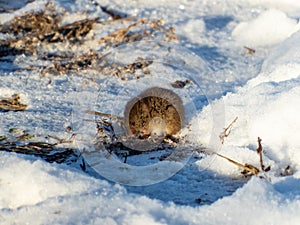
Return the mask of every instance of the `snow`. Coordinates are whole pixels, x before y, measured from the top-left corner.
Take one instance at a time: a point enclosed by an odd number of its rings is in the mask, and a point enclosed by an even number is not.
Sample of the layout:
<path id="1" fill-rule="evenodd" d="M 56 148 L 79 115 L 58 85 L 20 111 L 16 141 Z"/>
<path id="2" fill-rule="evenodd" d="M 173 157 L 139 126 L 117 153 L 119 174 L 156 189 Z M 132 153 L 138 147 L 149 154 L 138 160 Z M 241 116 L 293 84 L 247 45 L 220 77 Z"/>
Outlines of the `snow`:
<path id="1" fill-rule="evenodd" d="M 50 163 L 36 157 L 0 151 L 0 224 L 7 224 L 298 224 L 300 220 L 300 158 L 299 129 L 300 93 L 299 26 L 300 6 L 297 0 L 215 1 L 97 1 L 97 3 L 141 17 L 163 18 L 166 24 L 174 26 L 180 41 L 160 48 L 155 41 L 146 47 L 139 43 L 117 48 L 105 57 L 109 60 L 130 62 L 139 56 L 157 59 L 151 66 L 153 76 L 125 81 L 100 75 L 93 82 L 77 74 L 42 77 L 35 71 L 20 71 L 16 69 L 35 62 L 34 57 L 20 56 L 16 58 L 12 69 L 0 60 L 0 97 L 8 97 L 20 90 L 22 102 L 29 104 L 29 111 L 1 113 L 0 135 L 8 135 L 8 128 L 16 127 L 37 133 L 37 141 L 49 134 L 60 137 L 69 137 L 64 128 L 71 126 L 77 134 L 76 147 L 89 150 L 91 155 L 83 154 L 85 160 L 94 165 L 85 172 L 75 163 L 71 165 Z M 185 88 L 177 90 L 188 110 L 184 124 L 191 124 L 190 128 L 184 130 L 190 145 L 182 146 L 191 151 L 192 146 L 202 146 L 210 153 L 216 152 L 242 164 L 250 164 L 260 169 L 259 157 L 256 153 L 258 136 L 262 139 L 264 166 L 271 166 L 271 172 L 262 172 L 250 178 L 244 178 L 239 167 L 214 154 L 204 155 L 200 154 L 188 155 L 187 160 L 158 162 L 158 153 L 136 155 L 128 159 L 128 165 L 113 156 L 107 160 L 92 154 L 95 125 L 82 120 L 89 118 L 82 111 L 101 108 L 103 112 L 119 116 L 127 101 L 150 85 L 170 88 L 170 81 L 186 79 L 194 81 Z M 87 10 L 90 17 L 102 11 L 89 0 L 65 1 L 55 1 L 58 9 L 65 8 L 70 11 L 64 21 L 83 18 L 78 11 Z M 0 14 L 1 24 L 24 12 L 40 9 L 45 1 L 34 1 L 13 12 Z M 223 129 L 232 122 L 238 116 L 222 145 L 219 136 Z M 243 46 L 256 49 L 255 54 L 247 54 Z M 291 170 L 292 174 L 284 174 L 287 167 Z M 98 28 L 93 35 L 99 35 L 102 31 Z M 90 77 L 95 76 L 95 71 L 88 71 Z M 167 52 L 170 46 L 174 51 Z"/>
<path id="2" fill-rule="evenodd" d="M 270 45 L 276 44 L 282 41 L 291 35 L 299 29 L 299 25 L 295 19 L 290 18 L 283 12 L 279 10 L 275 9 L 271 9 L 266 11 L 259 15 L 259 17 L 249 22 L 242 22 L 234 29 L 232 34 L 237 40 L 237 41 L 246 46 L 255 47 Z"/>
<path id="3" fill-rule="evenodd" d="M 269 8 L 273 8 L 281 10 L 294 16 L 299 16 L 300 3 L 296 0 L 285 0 L 287 1 L 279 0 L 246 0 L 249 4 L 254 5 L 259 5 L 264 6 Z"/>
<path id="4" fill-rule="evenodd" d="M 30 159 L 7 153 L 1 153 L 1 157 L 8 167 L 5 171 L 12 169 L 19 176 L 10 180 L 15 182 L 9 184 L 7 179 L 2 180 L 1 184 L 11 185 L 20 195 L 16 196 L 10 194 L 10 205 L 2 209 L 0 220 L 2 224 L 66 224 L 70 223 L 83 224 L 97 224 L 101 223 L 110 224 L 233 224 L 296 224 L 299 219 L 300 200 L 298 187 L 299 179 L 291 177 L 280 179 L 272 184 L 267 181 L 257 178 L 252 178 L 240 189 L 230 196 L 217 201 L 213 205 L 200 207 L 178 206 L 172 203 L 165 203 L 145 197 L 127 193 L 125 189 L 117 184 L 113 185 L 101 180 L 89 177 L 81 172 L 54 164 L 50 165 L 42 161 Z M 25 201 L 29 193 L 20 194 L 31 189 L 39 193 L 33 193 L 32 200 Z M 25 182 L 15 183 L 17 177 L 21 181 L 20 173 L 25 177 L 30 176 L 31 182 L 26 177 Z"/>

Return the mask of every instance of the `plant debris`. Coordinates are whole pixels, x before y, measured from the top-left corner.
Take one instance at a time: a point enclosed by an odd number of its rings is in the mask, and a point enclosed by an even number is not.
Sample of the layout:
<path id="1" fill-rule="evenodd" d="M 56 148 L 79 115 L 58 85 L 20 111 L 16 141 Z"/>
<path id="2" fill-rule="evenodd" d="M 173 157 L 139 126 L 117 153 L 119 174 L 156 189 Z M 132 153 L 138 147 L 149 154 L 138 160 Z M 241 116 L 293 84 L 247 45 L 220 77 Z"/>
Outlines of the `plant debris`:
<path id="1" fill-rule="evenodd" d="M 95 143 L 96 149 L 101 150 L 107 151 L 107 158 L 114 154 L 121 158 L 124 158 L 124 164 L 128 156 L 136 155 L 141 154 L 146 151 L 139 151 L 130 147 L 124 143 L 129 140 L 131 140 L 130 137 L 125 137 L 117 135 L 114 128 L 113 121 L 117 121 L 122 127 L 122 118 L 113 116 L 109 114 L 92 111 L 86 111 L 86 113 L 99 116 L 102 117 L 92 122 L 96 122 L 97 130 L 97 134 L 95 138 Z M 174 136 L 167 136 L 157 145 L 156 145 L 151 149 L 146 152 L 165 150 L 171 150 L 165 155 L 160 157 L 160 160 L 163 160 L 164 157 L 170 156 L 177 146 L 179 144 L 180 140 Z M 144 137 L 146 141 L 147 137 Z M 134 139 L 132 139 L 138 141 L 140 140 Z"/>
<path id="2" fill-rule="evenodd" d="M 0 98 L 0 112 L 17 111 L 25 111 L 27 107 L 27 105 L 21 103 L 20 95 L 18 94 L 14 94 L 10 97 L 6 98 Z"/>
<path id="3" fill-rule="evenodd" d="M 52 60 L 53 64 L 44 68 L 41 72 L 42 75 L 51 74 L 59 75 L 62 74 L 73 73 L 91 68 L 93 68 L 93 64 L 97 64 L 96 63 L 102 56 L 102 54 L 97 52 L 93 50 L 89 50 L 89 51 L 79 56 L 74 56 L 72 57 L 73 54 L 67 55 L 48 55 L 43 57 L 43 59 L 48 60 Z"/>
<path id="4" fill-rule="evenodd" d="M 256 52 L 255 49 L 254 49 L 244 46 L 244 48 L 247 52 L 247 53 L 251 55 L 255 53 Z"/>
<path id="5" fill-rule="evenodd" d="M 231 131 L 231 129 L 234 123 L 237 121 L 238 117 L 236 117 L 227 127 L 223 129 L 224 130 L 220 133 L 219 137 L 221 141 L 222 144 L 224 144 L 225 138 L 228 137 Z"/>
<path id="6" fill-rule="evenodd" d="M 129 74 L 134 74 L 138 71 L 136 70 L 142 70 L 142 73 L 147 75 L 151 72 L 149 70 L 145 70 L 145 68 L 146 68 L 154 62 L 151 60 L 146 60 L 141 57 L 138 57 L 134 62 L 123 66 L 115 64 L 112 65 L 112 67 L 107 67 L 106 69 L 106 73 L 108 72 L 107 69 L 109 69 L 111 74 L 116 77 L 121 78 L 122 80 L 126 79 L 124 75 Z"/>
<path id="7" fill-rule="evenodd" d="M 291 166 L 289 165 L 288 164 L 280 174 L 282 176 L 289 176 L 293 174 L 294 172 Z"/>
<path id="8" fill-rule="evenodd" d="M 35 137 L 35 136 L 21 129 L 16 128 L 12 128 L 8 131 L 13 137 L 0 136 L 0 151 L 12 152 L 40 157 L 46 161 L 51 163 L 53 162 L 70 164 L 77 161 L 80 155 L 79 151 L 71 148 L 59 147 L 60 144 L 65 143 L 69 143 L 73 137 L 73 134 L 70 139 L 66 140 L 57 138 L 52 138 L 59 141 L 54 143 L 44 142 L 35 142 L 33 141 L 27 142 L 31 139 Z"/>
<path id="9" fill-rule="evenodd" d="M 128 15 L 126 13 L 118 11 L 113 9 L 109 9 L 109 8 L 104 6 L 100 6 L 103 12 L 109 15 L 110 16 L 110 20 L 118 20 L 123 19 L 128 17 Z"/>
<path id="10" fill-rule="evenodd" d="M 98 18 L 89 19 L 85 19 L 61 26 L 60 24 L 62 19 L 63 14 L 60 14 L 55 8 L 53 3 L 49 3 L 45 5 L 45 9 L 37 12 L 28 12 L 23 15 L 15 17 L 14 19 L 2 25 L 0 31 L 3 33 L 7 33 L 15 35 L 16 39 L 12 39 L 8 40 L 13 44 L 24 41 L 24 36 L 28 39 L 33 39 L 37 40 L 41 42 L 62 42 L 64 41 L 77 42 L 81 40 L 91 31 L 95 22 L 97 22 Z"/>
<path id="11" fill-rule="evenodd" d="M 256 150 L 259 155 L 260 163 L 261 170 L 266 172 L 270 171 L 271 167 L 269 166 L 265 168 L 264 164 L 263 163 L 263 151 L 261 143 L 262 140 L 259 136 L 258 138 L 258 146 L 257 150 Z"/>
<path id="12" fill-rule="evenodd" d="M 17 143 L 13 142 L 15 143 L 0 143 L 0 151 L 3 151 L 12 152 L 40 157 L 46 161 L 52 163 L 54 162 L 59 163 L 63 163 L 70 164 L 77 161 L 79 154 L 76 149 L 58 147 L 57 144 L 51 144 L 44 142 L 37 142 L 21 143 Z"/>
<path id="13" fill-rule="evenodd" d="M 99 40 L 99 45 L 104 44 L 106 48 L 115 47 L 125 43 L 129 43 L 131 42 L 145 40 L 153 37 L 155 32 L 160 32 L 165 34 L 165 40 L 168 41 L 176 41 L 178 40 L 175 35 L 174 32 L 174 28 L 167 27 L 163 26 L 163 21 L 161 20 L 155 20 L 141 19 L 123 28 L 119 29 L 111 33 L 104 37 Z"/>
<path id="14" fill-rule="evenodd" d="M 242 164 L 238 162 L 231 159 L 230 158 L 215 152 L 213 153 L 216 154 L 216 155 L 225 159 L 231 163 L 239 167 L 244 170 L 241 173 L 246 176 L 256 175 L 260 172 L 258 168 L 250 164 Z"/>
<path id="15" fill-rule="evenodd" d="M 174 88 L 184 88 L 187 84 L 193 82 L 190 80 L 181 81 L 179 80 L 174 81 L 176 82 L 171 83 L 171 86 Z"/>
<path id="16" fill-rule="evenodd" d="M 59 12 L 55 7 L 53 3 L 47 3 L 43 9 L 36 12 L 28 12 L 23 15 L 17 16 L 10 21 L 0 25 L 0 33 L 11 34 L 0 43 L 0 58 L 9 62 L 15 60 L 9 56 L 15 56 L 23 54 L 29 56 L 33 55 L 37 58 L 38 64 L 29 65 L 24 69 L 41 71 L 41 75 L 57 75 L 75 73 L 85 70 L 92 70 L 118 77 L 123 80 L 126 80 L 126 74 L 134 74 L 137 70 L 141 70 L 144 75 L 150 74 L 150 70 L 147 68 L 153 61 L 140 58 L 131 63 L 125 65 L 119 62 L 106 61 L 104 51 L 109 48 L 136 41 L 146 40 L 163 37 L 164 41 L 177 41 L 174 32 L 174 28 L 170 27 L 164 26 L 162 20 L 141 19 L 136 21 L 132 20 L 128 26 L 129 20 L 120 21 L 125 24 L 124 27 L 107 34 L 97 41 L 93 35 L 88 35 L 94 28 L 94 24 L 100 23 L 100 18 L 88 18 L 76 21 L 72 23 L 61 25 L 66 12 L 64 11 Z M 112 23 L 120 23 L 119 20 L 128 18 L 126 13 L 123 13 L 101 6 L 101 9 L 113 19 L 109 23 L 101 22 L 104 31 Z M 82 46 L 88 42 L 92 42 L 94 46 L 87 49 Z M 136 80 L 140 78 L 140 74 L 135 76 Z M 62 44 L 69 48 L 61 48 Z M 93 48 L 97 46 L 97 51 Z"/>

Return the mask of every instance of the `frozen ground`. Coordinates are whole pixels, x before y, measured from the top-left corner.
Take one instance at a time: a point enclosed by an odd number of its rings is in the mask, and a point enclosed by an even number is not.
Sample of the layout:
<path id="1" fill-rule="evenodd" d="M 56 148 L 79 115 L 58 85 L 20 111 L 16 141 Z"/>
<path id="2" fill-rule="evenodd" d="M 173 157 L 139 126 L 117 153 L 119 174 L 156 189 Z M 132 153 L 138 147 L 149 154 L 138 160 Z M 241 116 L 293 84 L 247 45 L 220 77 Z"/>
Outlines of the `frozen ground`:
<path id="1" fill-rule="evenodd" d="M 125 81 L 88 71 L 83 74 L 71 74 L 41 77 L 38 71 L 21 70 L 26 66 L 41 63 L 33 57 L 17 56 L 12 63 L 0 60 L 0 97 L 9 96 L 13 93 L 21 93 L 21 99 L 30 106 L 26 112 L 0 112 L 1 118 L 0 135 L 8 135 L 9 128 L 16 127 L 35 133 L 39 141 L 49 134 L 66 138 L 71 135 L 64 130 L 70 125 L 77 134 L 75 147 L 92 148 L 95 126 L 82 120 L 89 117 L 81 113 L 86 109 L 96 109 L 119 116 L 127 100 L 150 85 L 168 87 L 170 81 L 189 79 L 195 81 L 183 89 L 177 89 L 188 109 L 186 123 L 192 124 L 186 138 L 195 146 L 203 146 L 209 151 L 213 150 L 238 162 L 252 164 L 259 168 L 259 160 L 256 151 L 258 137 L 262 138 L 264 153 L 264 164 L 272 167 L 269 172 L 258 174 L 266 178 L 243 178 L 240 168 L 215 155 L 194 154 L 187 162 L 157 162 L 158 155 L 144 154 L 130 157 L 126 165 L 117 163 L 111 159 L 103 167 L 89 168 L 84 173 L 79 165 L 51 164 L 32 156 L 0 152 L 0 224 L 7 224 L 297 224 L 300 220 L 300 146 L 299 141 L 300 81 L 299 77 L 300 61 L 299 27 L 300 3 L 296 0 L 214 1 L 117 1 L 61 0 L 55 1 L 56 5 L 67 9 L 71 15 L 64 20 L 71 21 L 82 18 L 81 11 L 87 11 L 90 16 L 104 16 L 95 2 L 137 17 L 163 19 L 166 24 L 174 27 L 180 42 L 170 44 L 172 50 L 150 46 L 142 48 L 139 43 L 114 50 L 108 57 L 126 62 L 141 56 L 150 56 L 158 59 L 151 66 L 151 77 Z M 35 1 L 26 5 L 26 1 L 7 7 L 8 1 L 0 1 L 10 11 L 0 14 L 1 24 L 29 10 L 41 8 L 45 1 Z M 238 117 L 223 145 L 220 144 L 219 134 L 236 116 Z M 96 25 L 94 33 L 99 38 L 106 32 Z M 100 168 L 100 174 L 122 182 L 122 184 L 115 183 L 98 174 Z M 244 45 L 255 50 L 255 54 L 249 54 Z M 97 51 L 98 47 L 93 41 L 89 46 Z"/>

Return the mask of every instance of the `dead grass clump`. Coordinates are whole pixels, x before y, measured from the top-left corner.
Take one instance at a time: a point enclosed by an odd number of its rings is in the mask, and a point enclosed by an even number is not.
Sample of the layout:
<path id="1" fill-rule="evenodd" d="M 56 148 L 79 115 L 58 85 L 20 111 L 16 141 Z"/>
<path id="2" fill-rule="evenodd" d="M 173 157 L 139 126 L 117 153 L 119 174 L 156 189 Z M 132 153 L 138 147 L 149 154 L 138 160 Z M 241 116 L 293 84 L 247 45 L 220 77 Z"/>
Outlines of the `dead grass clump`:
<path id="1" fill-rule="evenodd" d="M 175 35 L 174 32 L 174 28 L 170 27 L 165 27 L 162 20 L 155 20 L 141 19 L 123 28 L 119 29 L 115 31 L 100 39 L 98 43 L 105 46 L 105 48 L 115 47 L 125 43 L 130 43 L 136 41 L 146 40 L 152 38 L 153 38 L 155 32 L 160 32 L 165 34 L 165 40 L 168 41 L 173 40 L 171 41 L 176 41 L 178 40 Z"/>
<path id="2" fill-rule="evenodd" d="M 76 43 L 84 39 L 85 37 L 93 28 L 94 22 L 95 24 L 98 19 L 99 18 L 96 18 L 92 19 L 85 19 L 81 20 L 59 27 L 58 30 L 44 37 L 43 41 L 54 42 L 58 42 L 69 41 L 73 43 Z"/>
<path id="3" fill-rule="evenodd" d="M 70 164 L 77 161 L 80 155 L 79 151 L 75 149 L 70 148 L 60 147 L 60 144 L 64 143 L 68 143 L 73 140 L 73 134 L 70 139 L 66 140 L 50 136 L 48 137 L 57 141 L 52 143 L 46 142 L 37 142 L 31 141 L 35 136 L 21 129 L 15 128 L 9 129 L 10 137 L 6 136 L 0 136 L 0 151 L 12 152 L 29 155 L 33 155 L 41 158 L 48 162 L 53 162 Z"/>
<path id="4" fill-rule="evenodd" d="M 21 103 L 21 100 L 19 94 L 14 94 L 10 97 L 6 98 L 0 98 L 0 112 L 17 111 L 25 111 L 27 107 L 27 105 Z"/>
<path id="5" fill-rule="evenodd" d="M 44 142 L 40 142 L 18 143 L 10 143 L 6 142 L 8 143 L 0 143 L 0 151 L 12 152 L 40 157 L 46 161 L 51 163 L 53 162 L 70 164 L 77 161 L 79 156 L 77 150 L 69 148 L 63 148 L 56 145 L 58 144 L 51 144 Z"/>
<path id="6" fill-rule="evenodd" d="M 143 74 L 147 75 L 150 74 L 150 70 L 147 69 L 147 67 L 151 65 L 154 62 L 151 60 L 147 60 L 141 57 L 139 57 L 132 63 L 130 63 L 125 65 L 121 65 L 116 63 L 109 65 L 109 64 L 104 67 L 103 68 L 103 72 L 106 74 L 110 74 L 123 80 L 125 80 L 127 79 L 125 75 L 128 74 L 133 75 L 131 74 L 135 74 L 138 70 L 141 70 Z M 136 77 L 137 79 L 140 77 Z"/>
<path id="7" fill-rule="evenodd" d="M 79 41 L 89 33 L 92 29 L 94 24 L 99 18 L 89 19 L 85 19 L 73 22 L 72 24 L 61 25 L 62 19 L 63 14 L 61 14 L 57 11 L 52 3 L 48 3 L 43 10 L 36 12 L 28 12 L 23 15 L 15 17 L 13 20 L 8 22 L 1 27 L 1 32 L 5 33 L 9 33 L 15 35 L 17 40 L 22 40 L 21 36 L 22 37 L 27 37 L 36 38 L 43 42 L 58 42 L 67 41 L 74 42 Z"/>
<path id="8" fill-rule="evenodd" d="M 89 51 L 81 55 L 77 56 L 71 53 L 69 54 L 62 54 L 48 55 L 43 57 L 43 59 L 53 61 L 53 64 L 44 68 L 41 72 L 42 75 L 51 74 L 57 75 L 62 74 L 74 73 L 80 71 L 89 69 L 96 69 L 95 64 L 102 56 L 102 54 L 97 52 L 93 50 L 89 50 Z"/>
<path id="9" fill-rule="evenodd" d="M 6 33 L 14 34 L 18 37 L 23 36 L 30 34 L 35 36 L 41 39 L 45 36 L 50 34 L 58 30 L 58 25 L 61 19 L 55 9 L 53 4 L 49 3 L 51 4 L 46 4 L 45 9 L 41 11 L 35 12 L 28 12 L 23 15 L 15 17 L 13 20 L 6 23 L 1 27 L 1 32 Z"/>
<path id="10" fill-rule="evenodd" d="M 269 166 L 265 167 L 263 161 L 263 152 L 261 142 L 262 141 L 258 136 L 258 145 L 257 152 L 259 155 L 259 159 L 260 169 L 257 167 L 251 164 L 245 163 L 247 164 L 243 164 L 231 159 L 231 158 L 228 157 L 220 154 L 216 152 L 211 152 L 214 154 L 220 157 L 225 159 L 229 162 L 237 166 L 242 169 L 241 174 L 242 174 L 247 177 L 249 176 L 256 175 L 260 177 L 268 180 L 267 176 L 263 173 L 265 172 L 269 172 L 271 170 L 271 166 Z"/>
<path id="11" fill-rule="evenodd" d="M 0 32 L 7 34 L 12 34 L 8 38 L 2 41 L 0 45 L 0 57 L 13 56 L 24 54 L 28 56 L 34 55 L 40 61 L 39 65 L 29 65 L 25 69 L 42 71 L 41 75 L 50 74 L 56 75 L 73 73 L 89 69 L 106 73 L 103 75 L 111 75 L 126 80 L 125 74 L 133 74 L 138 70 L 143 70 L 142 74 L 150 74 L 150 70 L 145 68 L 149 66 L 152 62 L 139 58 L 135 61 L 126 65 L 105 60 L 103 56 L 103 51 L 109 48 L 142 40 L 146 42 L 157 37 L 166 41 L 177 40 L 174 33 L 174 28 L 165 26 L 162 20 L 138 19 L 132 18 L 129 20 L 127 14 L 103 7 L 100 8 L 111 17 L 106 21 L 101 21 L 103 31 L 110 30 L 112 25 L 125 26 L 107 35 L 97 41 L 93 35 L 88 35 L 94 28 L 94 24 L 99 22 L 99 18 L 85 19 L 68 24 L 62 25 L 63 18 L 66 12 L 62 10 L 58 11 L 53 3 L 48 3 L 42 10 L 35 12 L 28 12 L 21 16 L 17 16 L 12 20 L 0 26 Z M 92 43 L 98 48 L 97 52 L 89 45 Z M 140 78 L 137 74 L 136 79 Z M 41 62 L 46 61 L 46 63 Z"/>
<path id="12" fill-rule="evenodd" d="M 41 46 L 41 43 L 68 42 L 75 44 L 83 40 L 83 39 L 92 29 L 94 24 L 99 18 L 80 20 L 70 24 L 61 25 L 61 22 L 63 14 L 59 14 L 52 3 L 48 3 L 43 10 L 36 12 L 28 12 L 21 16 L 17 16 L 12 20 L 4 24 L 0 28 L 0 32 L 13 35 L 14 37 L 8 39 L 1 44 L 0 49 L 4 49 L 5 53 L 0 54 L 0 57 L 11 55 L 16 55 L 25 53 L 30 55 L 36 53 L 38 54 L 38 46 Z M 9 52 L 12 48 L 15 51 Z"/>

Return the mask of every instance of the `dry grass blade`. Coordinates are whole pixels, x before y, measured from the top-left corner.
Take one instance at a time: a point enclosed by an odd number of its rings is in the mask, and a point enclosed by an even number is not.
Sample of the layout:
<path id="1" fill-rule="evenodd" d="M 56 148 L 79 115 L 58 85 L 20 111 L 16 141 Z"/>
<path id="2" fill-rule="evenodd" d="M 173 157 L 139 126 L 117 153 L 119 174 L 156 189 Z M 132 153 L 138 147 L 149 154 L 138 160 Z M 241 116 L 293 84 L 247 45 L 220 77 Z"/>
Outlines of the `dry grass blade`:
<path id="1" fill-rule="evenodd" d="M 247 176 L 250 172 L 250 175 L 257 175 L 259 173 L 259 169 L 256 167 L 250 164 L 246 164 L 244 165 L 229 158 L 225 156 L 215 152 L 213 153 L 216 154 L 216 155 L 225 159 L 231 163 L 243 169 L 243 174 L 247 174 Z"/>
<path id="2" fill-rule="evenodd" d="M 0 98 L 0 112 L 15 111 L 25 111 L 27 107 L 27 105 L 21 103 L 19 94 L 15 94 L 11 96 L 13 97 L 5 98 Z"/>
<path id="3" fill-rule="evenodd" d="M 108 118 L 111 119 L 120 120 L 118 119 L 123 119 L 122 117 L 112 116 L 114 115 L 98 112 L 96 111 L 86 110 L 85 113 L 93 115 L 95 115 Z"/>
<path id="4" fill-rule="evenodd" d="M 48 135 L 48 137 L 57 141 L 58 141 L 57 144 L 72 143 L 73 143 L 73 141 L 75 137 L 77 134 L 75 133 L 73 133 L 71 137 L 67 139 L 63 138 L 55 137 L 57 136 Z"/>

